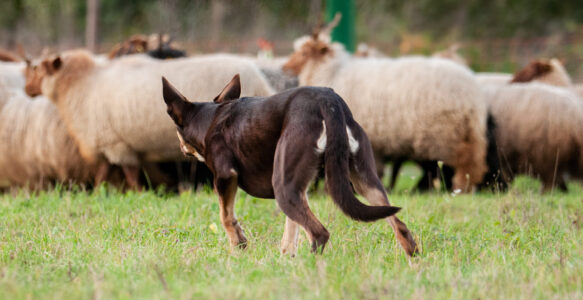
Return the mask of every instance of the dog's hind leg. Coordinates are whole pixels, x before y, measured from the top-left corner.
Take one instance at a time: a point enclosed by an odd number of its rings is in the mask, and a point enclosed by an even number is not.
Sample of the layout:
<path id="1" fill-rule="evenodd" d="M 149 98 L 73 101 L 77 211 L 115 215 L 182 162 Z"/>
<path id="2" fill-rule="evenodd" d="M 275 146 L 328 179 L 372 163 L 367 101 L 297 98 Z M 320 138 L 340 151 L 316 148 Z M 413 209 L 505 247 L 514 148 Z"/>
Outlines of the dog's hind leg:
<path id="1" fill-rule="evenodd" d="M 293 257 L 297 254 L 298 240 L 299 225 L 290 218 L 286 216 L 285 228 L 281 242 L 281 254 L 283 255 L 287 254 Z"/>
<path id="2" fill-rule="evenodd" d="M 283 134 L 279 141 L 275 152 L 272 182 L 277 202 L 279 206 L 289 219 L 303 227 L 307 232 L 312 244 L 312 252 L 322 251 L 329 238 L 329 233 L 312 212 L 309 207 L 306 191 L 310 183 L 316 175 L 319 164 L 320 156 L 315 151 L 309 151 L 315 147 L 314 142 L 317 138 L 310 139 L 305 133 L 310 132 L 309 128 L 302 128 L 299 125 L 296 129 L 298 133 L 293 137 L 290 131 Z"/>
<path id="3" fill-rule="evenodd" d="M 354 136 L 359 142 L 361 146 L 356 153 L 353 153 L 350 162 L 350 179 L 357 193 L 362 195 L 373 205 L 381 206 L 382 205 L 388 206 L 390 205 L 385 191 L 381 182 L 375 173 L 375 168 L 373 154 L 370 143 L 361 127 L 357 125 L 351 128 Z M 402 247 L 409 256 L 418 253 L 418 249 L 415 240 L 405 224 L 394 215 L 387 218 L 387 220 L 393 229 L 397 239 Z"/>
<path id="4" fill-rule="evenodd" d="M 226 232 L 232 247 L 236 247 L 245 248 L 247 244 L 247 240 L 241 227 L 236 218 L 234 211 L 235 196 L 237 189 L 237 176 L 233 174 L 233 176 L 226 178 L 215 178 L 215 190 L 219 196 L 220 216 L 221 222 Z"/>

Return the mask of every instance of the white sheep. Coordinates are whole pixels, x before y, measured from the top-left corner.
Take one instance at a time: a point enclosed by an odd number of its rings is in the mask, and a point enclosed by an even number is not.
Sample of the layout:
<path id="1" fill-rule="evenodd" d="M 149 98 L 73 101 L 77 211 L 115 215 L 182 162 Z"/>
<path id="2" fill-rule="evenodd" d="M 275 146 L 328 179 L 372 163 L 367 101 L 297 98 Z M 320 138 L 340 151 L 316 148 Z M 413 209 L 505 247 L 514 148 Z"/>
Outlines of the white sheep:
<path id="1" fill-rule="evenodd" d="M 74 141 L 68 133 L 53 103 L 43 97 L 33 100 L 28 97 L 22 92 L 12 94 L 0 111 L 0 183 L 21 186 L 27 186 L 31 188 L 40 188 L 55 181 L 63 182 L 86 183 L 90 179 L 95 169 L 81 158 L 79 151 Z"/>
<path id="2" fill-rule="evenodd" d="M 510 181 L 516 174 L 525 174 L 539 177 L 542 181 L 543 189 L 548 190 L 557 185 L 562 189 L 567 189 L 562 175 L 569 174 L 580 178 L 583 173 L 583 157 L 580 150 L 583 146 L 583 105 L 577 97 L 569 90 L 540 83 L 522 83 L 507 85 L 491 85 L 485 86 L 486 100 L 497 123 L 496 139 L 500 153 L 500 163 L 504 174 Z"/>
<path id="3" fill-rule="evenodd" d="M 25 67 L 25 63 L 4 62 L 0 62 L 0 108 L 11 96 L 11 95 L 17 91 L 21 91 L 24 86 L 24 78 L 23 74 Z"/>
<path id="4" fill-rule="evenodd" d="M 513 75 L 512 83 L 536 81 L 556 86 L 568 87 L 572 86 L 571 78 L 561 62 L 557 58 L 553 58 L 549 61 L 537 60 L 531 62 L 525 67 Z"/>
<path id="5" fill-rule="evenodd" d="M 166 114 L 162 99 L 160 77 L 164 76 L 173 82 L 190 99 L 198 101 L 212 99 L 215 95 L 234 74 L 239 73 L 243 82 L 242 96 L 265 96 L 275 93 L 256 66 L 245 60 L 227 55 L 213 55 L 182 58 L 164 61 L 156 60 L 140 55 L 122 57 L 107 63 L 96 63 L 91 53 L 84 50 L 74 50 L 65 53 L 61 56 L 44 60 L 39 70 L 42 93 L 55 103 L 69 131 L 77 142 L 84 158 L 88 161 L 94 161 L 103 154 L 111 164 L 122 165 L 130 186 L 137 186 L 137 174 L 141 161 L 163 161 L 183 159 L 176 137 L 175 126 Z"/>
<path id="6" fill-rule="evenodd" d="M 453 61 L 464 66 L 468 66 L 468 62 L 467 61 L 464 57 L 459 54 L 458 50 L 460 49 L 460 45 L 456 43 L 451 45 L 447 49 L 436 52 L 432 54 L 432 57 L 448 59 Z"/>
<path id="7" fill-rule="evenodd" d="M 583 84 L 574 84 L 570 76 L 561 62 L 557 59 L 554 58 L 547 62 L 539 60 L 532 62 L 514 75 L 513 82 L 529 82 L 534 81 L 541 82 L 556 86 L 563 87 L 569 89 L 581 98 L 583 99 Z"/>
<path id="8" fill-rule="evenodd" d="M 394 158 L 407 157 L 416 160 L 440 160 L 456 169 L 453 181 L 454 188 L 466 191 L 481 181 L 486 169 L 486 125 L 487 109 L 482 97 L 482 92 L 473 75 L 468 69 L 446 60 L 434 58 L 412 57 L 394 59 L 352 58 L 340 44 L 331 44 L 316 37 L 303 37 L 295 41 L 295 51 L 286 65 L 286 69 L 299 74 L 300 85 L 328 86 L 334 89 L 348 104 L 355 118 L 367 132 L 377 156 Z"/>

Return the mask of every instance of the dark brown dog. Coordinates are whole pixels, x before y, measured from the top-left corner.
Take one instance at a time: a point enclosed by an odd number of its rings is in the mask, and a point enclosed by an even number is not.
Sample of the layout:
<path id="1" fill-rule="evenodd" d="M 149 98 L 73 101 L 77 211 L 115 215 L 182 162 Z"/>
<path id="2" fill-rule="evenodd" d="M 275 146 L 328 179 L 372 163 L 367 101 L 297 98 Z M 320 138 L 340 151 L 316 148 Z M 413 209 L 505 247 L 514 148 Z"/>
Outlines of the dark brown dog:
<path id="1" fill-rule="evenodd" d="M 372 221 L 387 217 L 405 251 L 411 256 L 416 250 L 416 244 L 404 223 L 394 216 L 399 208 L 390 206 L 385 191 L 375 172 L 373 156 L 370 143 L 362 128 L 355 122 L 345 102 L 330 88 L 305 87 L 288 90 L 270 97 L 240 98 L 241 88 L 238 74 L 211 103 L 190 103 L 163 77 L 163 94 L 168 113 L 177 125 L 177 131 L 183 152 L 204 160 L 214 175 L 215 190 L 219 196 L 221 221 L 233 246 L 245 247 L 247 241 L 233 211 L 237 185 L 251 195 L 262 198 L 275 198 L 287 217 L 281 252 L 295 255 L 297 248 L 298 225 L 302 226 L 309 235 L 313 251 L 322 250 L 329 238 L 329 233 L 310 210 L 306 193 L 308 186 L 320 169 L 324 167 L 327 189 L 334 201 L 345 214 L 358 221 Z M 351 187 L 351 181 L 356 191 L 377 207 L 364 205 L 355 196 Z"/>

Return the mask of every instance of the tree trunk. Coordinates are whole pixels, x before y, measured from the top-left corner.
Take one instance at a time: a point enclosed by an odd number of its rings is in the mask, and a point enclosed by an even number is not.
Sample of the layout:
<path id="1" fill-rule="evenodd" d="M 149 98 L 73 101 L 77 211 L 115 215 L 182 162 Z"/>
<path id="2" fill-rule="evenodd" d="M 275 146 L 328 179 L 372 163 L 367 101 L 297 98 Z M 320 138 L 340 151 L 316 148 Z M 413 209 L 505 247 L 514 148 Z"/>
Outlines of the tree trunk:
<path id="1" fill-rule="evenodd" d="M 97 44 L 98 25 L 99 5 L 99 0 L 87 0 L 87 6 L 86 29 L 85 35 L 86 41 L 86 47 L 91 51 L 95 52 Z"/>

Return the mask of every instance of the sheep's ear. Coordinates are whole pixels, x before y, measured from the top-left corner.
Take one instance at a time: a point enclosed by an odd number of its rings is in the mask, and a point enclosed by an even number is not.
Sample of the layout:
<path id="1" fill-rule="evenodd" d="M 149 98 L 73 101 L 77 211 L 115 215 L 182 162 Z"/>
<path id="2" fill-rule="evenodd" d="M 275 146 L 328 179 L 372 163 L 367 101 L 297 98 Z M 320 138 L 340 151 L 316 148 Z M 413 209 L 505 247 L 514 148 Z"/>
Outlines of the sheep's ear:
<path id="1" fill-rule="evenodd" d="M 184 96 L 164 77 L 162 77 L 163 89 L 163 96 L 164 100 L 167 105 L 167 112 L 174 121 L 177 126 L 183 127 L 183 116 L 184 110 L 188 102 Z"/>
<path id="2" fill-rule="evenodd" d="M 328 45 L 327 45 L 323 43 L 318 43 L 316 47 L 317 53 L 321 55 L 325 54 L 327 53 L 329 49 Z"/>
<path id="3" fill-rule="evenodd" d="M 45 60 L 43 63 L 45 69 L 49 76 L 57 72 L 61 68 L 63 64 L 62 60 L 60 56 L 57 56 L 57 57 L 51 60 Z"/>
<path id="4" fill-rule="evenodd" d="M 540 61 L 537 61 L 536 64 L 537 76 L 541 76 L 551 71 L 552 69 L 552 65 L 549 63 L 544 62 Z"/>
<path id="5" fill-rule="evenodd" d="M 215 97 L 213 101 L 216 103 L 222 103 L 240 98 L 241 90 L 240 75 L 236 74 L 233 78 L 225 87 L 219 95 Z"/>

